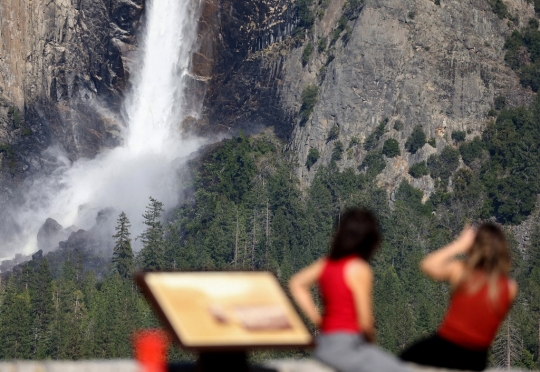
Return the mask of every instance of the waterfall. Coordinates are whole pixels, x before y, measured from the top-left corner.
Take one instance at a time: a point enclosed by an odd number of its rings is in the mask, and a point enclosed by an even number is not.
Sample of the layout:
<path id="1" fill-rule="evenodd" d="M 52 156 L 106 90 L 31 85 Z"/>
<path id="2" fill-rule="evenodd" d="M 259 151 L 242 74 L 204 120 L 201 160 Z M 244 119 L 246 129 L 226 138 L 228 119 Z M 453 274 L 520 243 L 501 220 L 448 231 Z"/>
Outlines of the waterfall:
<path id="1" fill-rule="evenodd" d="M 202 141 L 195 138 L 183 138 L 180 129 L 181 122 L 188 115 L 194 116 L 184 99 L 190 72 L 190 57 L 195 45 L 200 0 L 147 0 L 143 35 L 137 63 L 130 69 L 131 88 L 124 103 L 123 116 L 127 125 L 122 134 L 123 146 L 104 151 L 93 159 L 83 159 L 71 163 L 57 151 L 56 157 L 65 164 L 56 170 L 53 174 L 34 183 L 27 194 L 25 204 L 12 214 L 20 229 L 17 240 L 7 246 L 8 254 L 19 252 L 30 253 L 37 249 L 37 231 L 48 217 L 55 219 L 65 228 L 74 225 L 78 228 L 88 229 L 94 225 L 97 212 L 105 208 L 114 208 L 117 216 L 123 210 L 132 222 L 132 236 L 135 237 L 143 231 L 142 215 L 150 196 L 162 201 L 167 208 L 177 205 L 182 182 L 177 177 L 178 167 L 186 157 L 200 146 Z"/>

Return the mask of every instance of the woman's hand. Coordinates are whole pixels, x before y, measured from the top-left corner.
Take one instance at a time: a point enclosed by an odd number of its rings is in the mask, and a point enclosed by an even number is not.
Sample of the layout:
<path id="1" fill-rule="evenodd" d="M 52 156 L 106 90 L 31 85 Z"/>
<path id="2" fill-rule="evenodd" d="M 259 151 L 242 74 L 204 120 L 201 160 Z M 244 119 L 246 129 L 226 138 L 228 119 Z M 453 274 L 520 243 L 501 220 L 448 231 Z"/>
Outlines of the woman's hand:
<path id="1" fill-rule="evenodd" d="M 463 253 L 469 251 L 473 244 L 476 237 L 476 230 L 472 227 L 470 225 L 466 225 L 461 232 L 459 236 L 455 241 L 460 249 L 463 250 Z"/>
<path id="2" fill-rule="evenodd" d="M 295 301 L 304 313 L 315 325 L 319 326 L 322 322 L 322 318 L 314 302 L 310 292 L 310 287 L 316 283 L 322 272 L 325 261 L 320 259 L 291 277 L 289 283 L 289 289 Z"/>
<path id="3" fill-rule="evenodd" d="M 456 240 L 455 240 L 446 246 L 427 255 L 420 263 L 421 270 L 434 280 L 448 281 L 453 284 L 456 284 L 460 279 L 463 272 L 463 263 L 455 260 L 455 257 L 470 250 L 476 237 L 476 231 L 468 225 L 466 225 Z"/>

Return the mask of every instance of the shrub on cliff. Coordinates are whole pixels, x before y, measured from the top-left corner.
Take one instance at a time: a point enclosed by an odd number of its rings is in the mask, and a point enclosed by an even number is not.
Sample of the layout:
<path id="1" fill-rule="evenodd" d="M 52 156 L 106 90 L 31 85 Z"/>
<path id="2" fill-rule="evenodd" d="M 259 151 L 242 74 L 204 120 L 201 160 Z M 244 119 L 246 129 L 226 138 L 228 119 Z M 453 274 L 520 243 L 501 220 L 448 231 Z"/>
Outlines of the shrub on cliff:
<path id="1" fill-rule="evenodd" d="M 411 166 L 409 170 L 409 174 L 414 178 L 421 178 L 421 177 L 429 174 L 429 170 L 428 169 L 425 161 L 422 161 Z"/>
<path id="2" fill-rule="evenodd" d="M 341 160 L 343 155 L 344 149 L 344 147 L 341 141 L 337 141 L 334 145 L 334 148 L 333 148 L 331 160 L 333 161 L 337 161 Z"/>
<path id="3" fill-rule="evenodd" d="M 440 155 L 431 155 L 428 159 L 427 164 L 431 177 L 435 179 L 440 178 L 445 188 L 448 183 L 448 181 L 453 172 L 458 168 L 459 164 L 459 150 L 454 149 L 450 146 L 446 146 L 443 150 Z"/>
<path id="4" fill-rule="evenodd" d="M 311 147 L 308 153 L 308 154 L 306 162 L 306 167 L 307 167 L 309 171 L 313 165 L 317 162 L 320 156 L 320 154 L 317 148 L 315 148 Z"/>
<path id="5" fill-rule="evenodd" d="M 312 84 L 307 86 L 303 89 L 302 96 L 301 94 L 302 105 L 300 109 L 300 114 L 302 118 L 302 123 L 305 123 L 309 118 L 317 101 L 318 95 L 318 87 Z"/>
<path id="6" fill-rule="evenodd" d="M 457 143 L 463 142 L 464 141 L 466 137 L 466 133 L 463 131 L 453 131 L 451 135 L 451 138 Z"/>
<path id="7" fill-rule="evenodd" d="M 302 28 L 307 29 L 311 28 L 314 22 L 314 15 L 311 7 L 313 3 L 313 0 L 297 0 L 297 8 L 299 20 L 299 26 Z"/>
<path id="8" fill-rule="evenodd" d="M 401 155 L 398 141 L 394 139 L 389 139 L 384 142 L 382 153 L 389 158 L 392 158 Z"/>
<path id="9" fill-rule="evenodd" d="M 508 17 L 509 13 L 508 14 L 508 9 L 505 3 L 501 0 L 488 0 L 488 1 L 491 6 L 493 12 L 501 19 Z"/>
<path id="10" fill-rule="evenodd" d="M 309 61 L 309 59 L 313 51 L 313 46 L 311 42 L 309 42 L 304 49 L 302 55 L 302 65 L 305 66 Z"/>
<path id="11" fill-rule="evenodd" d="M 327 137 L 327 143 L 338 138 L 340 130 L 338 125 L 334 125 L 330 130 Z"/>
<path id="12" fill-rule="evenodd" d="M 375 129 L 367 138 L 364 143 L 364 148 L 368 151 L 373 150 L 377 145 L 380 139 L 385 132 L 385 128 L 387 123 L 388 123 L 388 118 L 384 118 L 381 122 Z"/>
<path id="13" fill-rule="evenodd" d="M 323 37 L 319 40 L 318 45 L 318 52 L 321 53 L 325 51 L 327 46 L 327 38 L 325 37 Z"/>
<path id="14" fill-rule="evenodd" d="M 483 143 L 479 137 L 475 137 L 472 141 L 468 142 L 462 144 L 459 149 L 463 160 L 466 165 L 471 166 L 474 160 L 481 158 L 485 147 Z"/>
<path id="15" fill-rule="evenodd" d="M 382 155 L 382 151 L 375 151 L 367 153 L 362 163 L 358 168 L 359 171 L 365 172 L 368 178 L 374 178 L 383 171 L 386 166 L 386 163 Z"/>
<path id="16" fill-rule="evenodd" d="M 405 144 L 405 146 L 406 150 L 413 154 L 415 154 L 419 149 L 423 147 L 426 142 L 426 136 L 421 126 L 417 125 L 413 130 L 413 131 L 410 136 L 407 140 Z"/>

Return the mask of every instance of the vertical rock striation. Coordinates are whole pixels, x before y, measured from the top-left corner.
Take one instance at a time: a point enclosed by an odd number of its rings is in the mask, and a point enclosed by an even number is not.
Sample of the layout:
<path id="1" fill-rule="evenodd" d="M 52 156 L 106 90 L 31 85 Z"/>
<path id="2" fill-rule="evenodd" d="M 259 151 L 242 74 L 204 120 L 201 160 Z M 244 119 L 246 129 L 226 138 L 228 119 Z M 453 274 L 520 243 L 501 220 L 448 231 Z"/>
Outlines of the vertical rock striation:
<path id="1" fill-rule="evenodd" d="M 296 13 L 289 2 L 276 0 L 260 0 L 255 2 L 210 1 L 217 9 L 212 18 L 215 47 L 213 68 L 205 103 L 205 119 L 210 123 L 230 129 L 242 128 L 255 131 L 262 127 L 273 126 L 278 134 L 290 142 L 289 147 L 299 160 L 298 174 L 304 184 L 309 184 L 318 167 L 330 161 L 334 144 L 340 140 L 346 151 L 337 163 L 339 167 L 358 167 L 366 155 L 363 142 L 383 119 L 388 119 L 385 133 L 376 145 L 379 150 L 386 139 L 393 138 L 399 142 L 401 156 L 385 159 L 387 166 L 377 180 L 391 192 L 405 176 L 416 186 L 430 192 L 433 188 L 433 182 L 428 175 L 415 180 L 408 175 L 409 167 L 452 144 L 451 135 L 453 131 L 464 131 L 469 139 L 479 134 L 486 122 L 495 97 L 504 96 L 510 105 L 522 105 L 530 101 L 532 93 L 522 88 L 516 75 L 504 62 L 504 42 L 511 30 L 508 19 L 500 19 L 485 0 L 440 1 L 440 6 L 429 0 L 369 0 L 353 2 L 331 0 L 323 7 L 323 2 L 313 2 L 317 16 L 312 30 L 299 32 Z M 310 84 L 318 85 L 318 100 L 309 119 L 302 121 L 300 115 L 302 90 Z M 414 127 L 420 125 L 428 137 L 436 142 L 436 146 L 425 145 L 413 155 L 403 148 Z M 522 26 L 535 14 L 532 5 L 525 1 L 507 0 L 506 5 Z M 310 148 L 317 148 L 322 156 L 309 171 L 304 165 Z M 289 32 L 289 36 L 275 37 L 272 27 L 276 23 Z M 336 126 L 340 133 L 329 140 L 329 131 Z M 403 122 L 403 129 L 394 130 L 395 121 Z M 307 44 L 312 44 L 313 52 L 303 54 Z M 348 148 L 354 136 L 360 142 Z"/>
<path id="2" fill-rule="evenodd" d="M 0 205 L 8 198 L 11 190 L 29 173 L 54 168 L 42 151 L 51 146 L 57 146 L 70 162 L 80 157 L 94 157 L 102 146 L 112 146 L 117 143 L 118 117 L 122 93 L 126 86 L 130 54 L 136 47 L 135 37 L 143 10 L 143 0 L 116 0 L 106 1 L 76 0 L 5 0 L 0 3 L 0 186 Z"/>

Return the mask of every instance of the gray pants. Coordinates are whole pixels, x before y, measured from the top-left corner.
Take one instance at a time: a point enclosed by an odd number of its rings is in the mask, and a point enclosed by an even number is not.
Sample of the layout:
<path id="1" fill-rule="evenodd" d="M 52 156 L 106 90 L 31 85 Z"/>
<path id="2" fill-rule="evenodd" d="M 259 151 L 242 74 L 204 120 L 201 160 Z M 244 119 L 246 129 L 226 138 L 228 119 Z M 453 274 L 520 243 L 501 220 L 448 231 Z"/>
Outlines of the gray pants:
<path id="1" fill-rule="evenodd" d="M 341 372 L 404 372 L 408 370 L 404 364 L 400 362 L 397 358 L 378 347 L 366 342 L 361 335 L 342 333 L 320 334 L 317 339 L 317 346 L 315 350 L 315 356 L 317 359 Z"/>

